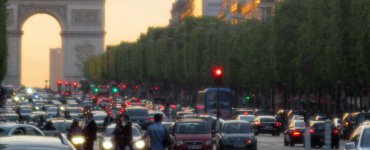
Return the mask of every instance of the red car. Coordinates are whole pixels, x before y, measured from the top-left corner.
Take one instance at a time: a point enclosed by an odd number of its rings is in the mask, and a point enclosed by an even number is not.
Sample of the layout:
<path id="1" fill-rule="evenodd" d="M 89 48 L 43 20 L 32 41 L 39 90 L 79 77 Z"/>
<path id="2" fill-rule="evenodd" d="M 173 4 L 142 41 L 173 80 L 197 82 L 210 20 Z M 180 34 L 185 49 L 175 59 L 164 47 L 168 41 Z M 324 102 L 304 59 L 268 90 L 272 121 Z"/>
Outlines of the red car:
<path id="1" fill-rule="evenodd" d="M 178 150 L 191 150 L 195 149 L 202 150 L 212 150 L 213 145 L 211 132 L 208 123 L 200 119 L 182 119 L 175 123 L 175 124 L 172 129 L 172 137 L 174 141 L 174 144 L 173 149 Z"/>

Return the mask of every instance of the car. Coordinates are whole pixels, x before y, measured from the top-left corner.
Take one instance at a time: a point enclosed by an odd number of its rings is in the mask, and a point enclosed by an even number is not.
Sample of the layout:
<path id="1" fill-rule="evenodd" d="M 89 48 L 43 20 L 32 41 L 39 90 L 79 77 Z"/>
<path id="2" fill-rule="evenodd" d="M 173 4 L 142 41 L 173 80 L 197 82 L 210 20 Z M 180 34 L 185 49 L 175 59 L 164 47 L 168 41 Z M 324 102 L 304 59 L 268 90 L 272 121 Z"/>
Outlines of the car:
<path id="1" fill-rule="evenodd" d="M 254 113 L 255 116 L 271 116 L 275 115 L 274 111 L 270 110 L 260 109 L 255 109 L 253 113 Z"/>
<path id="2" fill-rule="evenodd" d="M 6 122 L 8 122 L 19 123 L 20 121 L 19 116 L 17 114 L 13 113 L 7 113 L 5 114 L 0 114 L 0 120 L 2 120 Z"/>
<path id="3" fill-rule="evenodd" d="M 181 119 L 175 123 L 172 129 L 171 134 L 172 139 L 174 142 L 172 149 L 179 150 L 195 149 L 206 150 L 212 150 L 213 147 L 211 131 L 209 126 L 207 122 L 203 120 L 199 119 Z"/>
<path id="4" fill-rule="evenodd" d="M 254 129 L 255 134 L 257 135 L 261 133 L 264 134 L 272 134 L 272 136 L 280 136 L 280 132 L 279 131 L 281 124 L 282 123 L 278 122 L 274 116 L 259 116 L 255 118 L 255 119 L 252 123 L 252 125 Z"/>
<path id="5" fill-rule="evenodd" d="M 52 118 L 47 120 L 52 123 L 52 126 L 56 129 L 54 130 L 44 130 L 42 131 L 46 134 L 45 135 L 49 136 L 53 136 L 59 133 L 63 133 L 66 134 L 71 126 L 71 125 L 73 121 L 73 120 L 61 118 Z"/>
<path id="6" fill-rule="evenodd" d="M 314 147 L 318 146 L 319 147 L 323 147 L 325 144 L 325 133 L 326 123 L 323 121 L 311 121 L 309 127 L 310 127 L 311 141 L 311 146 Z M 339 148 L 340 140 L 340 131 L 336 129 L 334 125 L 331 123 L 330 122 L 332 131 L 331 132 L 331 148 L 335 148 L 337 149 Z"/>
<path id="7" fill-rule="evenodd" d="M 253 120 L 257 117 L 253 115 L 238 115 L 236 118 L 236 120 L 241 120 L 249 122 L 253 122 Z"/>
<path id="8" fill-rule="evenodd" d="M 20 135 L 24 135 L 41 136 L 45 136 L 45 135 L 41 130 L 34 126 L 25 124 L 6 123 L 5 123 L 4 124 L 0 124 L 0 136 L 5 136 Z"/>
<path id="9" fill-rule="evenodd" d="M 177 112 L 176 113 L 176 117 L 177 119 L 181 119 L 186 115 L 193 115 L 194 113 L 190 111 L 179 111 Z"/>
<path id="10" fill-rule="evenodd" d="M 368 150 L 370 147 L 370 122 L 366 122 L 356 128 L 352 133 L 349 138 L 348 143 L 345 144 L 345 150 Z"/>
<path id="11" fill-rule="evenodd" d="M 82 108 L 78 107 L 67 107 L 66 110 L 66 116 L 64 117 L 68 118 L 77 119 L 82 117 L 83 115 Z"/>
<path id="12" fill-rule="evenodd" d="M 234 109 L 233 113 L 235 116 L 242 115 L 253 115 L 254 111 L 253 109 L 247 109 L 241 108 L 238 108 Z"/>
<path id="13" fill-rule="evenodd" d="M 59 111 L 58 107 L 48 107 L 46 111 L 47 114 L 49 118 L 56 117 L 57 117 Z"/>
<path id="14" fill-rule="evenodd" d="M 18 149 L 37 150 L 75 150 L 75 149 L 71 143 L 64 137 L 55 137 L 35 136 L 9 136 L 7 137 L 0 137 L 0 148 L 3 150 L 14 150 Z"/>
<path id="15" fill-rule="evenodd" d="M 288 129 L 284 131 L 284 146 L 289 146 L 287 145 L 294 146 L 296 144 L 303 144 L 304 142 L 304 134 L 306 126 L 306 124 L 305 122 L 301 120 L 297 120 L 297 121 L 292 122 L 288 125 Z"/>
<path id="16" fill-rule="evenodd" d="M 144 107 L 134 106 L 132 107 L 127 108 L 124 110 L 124 114 L 127 114 L 132 122 L 140 125 L 142 129 L 146 130 L 149 124 L 150 124 L 149 115 L 148 109 Z"/>
<path id="17" fill-rule="evenodd" d="M 220 150 L 229 149 L 244 149 L 257 150 L 257 140 L 255 136 L 254 137 L 253 129 L 250 124 L 249 122 L 240 120 L 230 120 L 222 123 L 221 128 L 221 130 L 216 134 L 215 139 L 217 149 L 222 149 Z"/>
<path id="18" fill-rule="evenodd" d="M 101 135 L 99 135 L 99 145 L 100 149 L 105 150 L 110 150 L 115 149 L 115 145 L 113 139 L 113 133 L 116 127 L 116 124 L 111 124 L 106 128 L 104 133 Z M 144 133 L 141 129 L 137 124 L 132 124 L 132 130 L 133 142 L 134 140 L 133 146 L 135 150 L 139 150 L 146 149 L 148 146 L 148 139 L 147 141 L 144 137 L 143 139 Z"/>

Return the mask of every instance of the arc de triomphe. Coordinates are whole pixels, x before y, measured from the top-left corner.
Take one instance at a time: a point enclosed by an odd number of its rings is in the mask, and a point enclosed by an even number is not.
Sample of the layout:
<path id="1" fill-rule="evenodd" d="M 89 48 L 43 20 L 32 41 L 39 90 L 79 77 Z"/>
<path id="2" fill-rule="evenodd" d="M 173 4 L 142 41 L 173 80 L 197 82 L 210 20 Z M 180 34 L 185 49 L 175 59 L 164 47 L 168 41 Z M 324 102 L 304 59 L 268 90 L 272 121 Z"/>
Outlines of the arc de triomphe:
<path id="1" fill-rule="evenodd" d="M 105 33 L 104 29 L 105 23 L 105 0 L 8 0 L 7 7 L 7 32 L 8 52 L 7 73 L 3 84 L 6 85 L 20 86 L 21 68 L 21 40 L 23 31 L 21 30 L 25 21 L 33 15 L 41 13 L 50 15 L 58 21 L 61 27 L 63 62 L 63 80 L 74 81 L 78 81 L 83 78 L 83 74 L 81 66 L 83 59 L 91 55 L 104 53 L 104 37 Z"/>

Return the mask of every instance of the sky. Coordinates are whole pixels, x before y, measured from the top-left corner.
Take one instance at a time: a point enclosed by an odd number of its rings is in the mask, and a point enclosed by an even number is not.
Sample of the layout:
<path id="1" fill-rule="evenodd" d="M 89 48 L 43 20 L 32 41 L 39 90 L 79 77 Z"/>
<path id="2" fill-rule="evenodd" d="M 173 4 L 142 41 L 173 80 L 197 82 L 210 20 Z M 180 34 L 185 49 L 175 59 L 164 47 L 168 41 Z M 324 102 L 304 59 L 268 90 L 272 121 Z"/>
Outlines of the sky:
<path id="1" fill-rule="evenodd" d="M 123 41 L 136 41 L 140 34 L 146 32 L 148 27 L 155 26 L 167 26 L 171 15 L 170 12 L 172 7 L 172 3 L 176 0 L 106 0 L 105 32 L 106 30 L 105 43 L 107 45 L 116 45 Z M 46 14 L 38 14 L 28 18 L 22 28 L 24 32 L 22 39 L 21 62 L 22 69 L 21 72 L 21 83 L 26 86 L 41 87 L 45 87 L 45 80 L 49 80 L 49 52 L 51 48 L 61 47 L 61 35 L 60 37 L 61 28 L 56 19 Z"/>

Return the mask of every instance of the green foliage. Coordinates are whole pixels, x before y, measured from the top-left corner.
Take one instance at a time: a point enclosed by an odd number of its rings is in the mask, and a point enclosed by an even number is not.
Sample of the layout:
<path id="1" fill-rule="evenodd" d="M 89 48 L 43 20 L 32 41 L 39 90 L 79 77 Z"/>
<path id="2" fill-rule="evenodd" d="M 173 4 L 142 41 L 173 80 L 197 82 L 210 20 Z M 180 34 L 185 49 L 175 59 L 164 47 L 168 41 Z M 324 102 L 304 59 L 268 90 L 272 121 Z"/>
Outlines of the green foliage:
<path id="1" fill-rule="evenodd" d="M 6 8 L 5 3 L 8 1 L 4 0 L 1 0 L 0 3 L 0 83 L 1 83 L 5 76 L 7 67 L 7 49 L 6 32 Z"/>
<path id="2" fill-rule="evenodd" d="M 137 80 L 149 82 L 172 83 L 184 87 L 197 87 L 213 85 L 212 68 L 217 65 L 223 67 L 225 71 L 224 85 L 234 87 L 240 87 L 246 89 L 264 89 L 281 86 L 291 90 L 302 88 L 335 87 L 339 80 L 348 86 L 359 86 L 366 87 L 370 85 L 370 33 L 370 4 L 368 0 L 357 0 L 353 1 L 339 0 L 320 1 L 316 0 L 285 0 L 284 3 L 278 5 L 273 19 L 267 22 L 262 22 L 255 20 L 248 20 L 236 25 L 231 25 L 214 18 L 186 18 L 181 25 L 175 27 L 149 28 L 147 34 L 142 34 L 136 43 L 121 43 L 120 45 L 108 47 L 105 54 L 89 59 L 85 65 L 85 76 L 93 81 L 126 80 Z"/>

